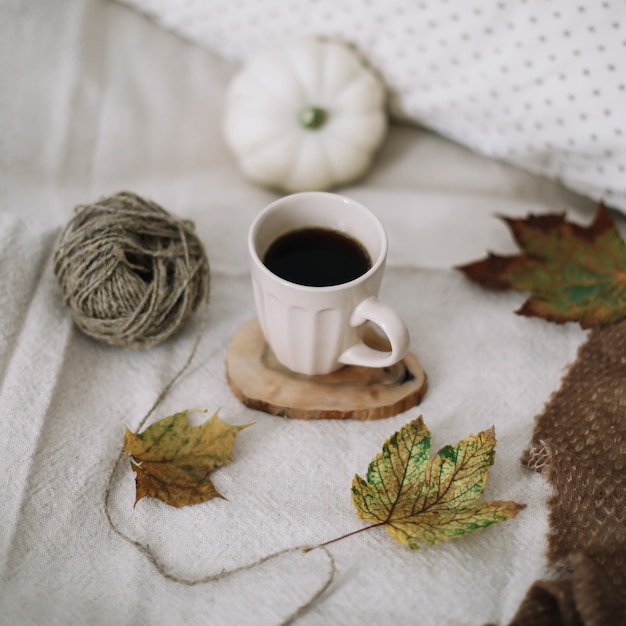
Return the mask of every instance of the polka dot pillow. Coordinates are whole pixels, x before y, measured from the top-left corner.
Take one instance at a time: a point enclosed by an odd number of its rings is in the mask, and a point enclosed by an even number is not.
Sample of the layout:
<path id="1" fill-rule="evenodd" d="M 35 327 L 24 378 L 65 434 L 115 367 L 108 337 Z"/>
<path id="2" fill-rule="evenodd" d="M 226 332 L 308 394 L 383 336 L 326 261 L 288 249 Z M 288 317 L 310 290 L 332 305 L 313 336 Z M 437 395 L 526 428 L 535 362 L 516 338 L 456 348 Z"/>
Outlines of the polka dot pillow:
<path id="1" fill-rule="evenodd" d="M 338 38 L 354 45 L 382 76 L 388 88 L 390 113 L 397 118 L 422 124 L 477 151 L 561 181 L 570 188 L 626 211 L 626 2 L 622 0 L 432 0 L 428 1 L 398 0 L 214 0 L 126 0 L 130 4 L 152 15 L 162 24 L 232 60 L 242 62 L 261 47 L 293 35 L 312 34 Z"/>

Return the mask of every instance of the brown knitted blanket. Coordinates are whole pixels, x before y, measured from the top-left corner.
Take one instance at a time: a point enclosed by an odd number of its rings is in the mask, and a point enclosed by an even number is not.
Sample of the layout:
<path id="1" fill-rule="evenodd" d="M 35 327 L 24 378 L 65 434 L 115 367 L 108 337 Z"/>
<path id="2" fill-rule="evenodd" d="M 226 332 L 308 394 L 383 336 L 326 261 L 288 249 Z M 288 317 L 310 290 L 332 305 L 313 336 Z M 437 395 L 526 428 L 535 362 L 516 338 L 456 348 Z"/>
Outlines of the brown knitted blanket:
<path id="1" fill-rule="evenodd" d="M 510 626 L 626 626 L 626 320 L 617 324 L 593 330 L 564 379 L 561 388 L 554 394 L 537 420 L 531 446 L 521 459 L 530 468 L 542 473 L 553 486 L 553 494 L 549 501 L 550 515 L 550 533 L 548 539 L 548 562 L 558 573 L 558 579 L 533 583 Z"/>

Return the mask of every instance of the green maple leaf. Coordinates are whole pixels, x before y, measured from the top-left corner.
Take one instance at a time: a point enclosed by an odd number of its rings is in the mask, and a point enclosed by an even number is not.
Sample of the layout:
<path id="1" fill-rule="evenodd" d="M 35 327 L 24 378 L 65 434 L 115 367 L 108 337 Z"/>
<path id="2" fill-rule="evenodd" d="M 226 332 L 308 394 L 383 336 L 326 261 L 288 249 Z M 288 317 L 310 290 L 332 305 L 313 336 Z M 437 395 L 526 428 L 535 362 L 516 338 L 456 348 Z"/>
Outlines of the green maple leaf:
<path id="1" fill-rule="evenodd" d="M 140 434 L 126 430 L 124 450 L 133 457 L 131 465 L 136 475 L 136 503 L 145 496 L 155 497 L 172 506 L 177 507 L 200 503 L 215 497 L 222 497 L 214 486 L 209 477 L 211 471 L 231 461 L 231 453 L 234 441 L 239 431 L 248 426 L 231 426 L 220 419 L 217 412 L 208 420 L 199 426 L 192 427 L 187 418 L 188 411 L 183 411 L 157 421 Z"/>
<path id="2" fill-rule="evenodd" d="M 373 526 L 383 526 L 394 539 L 416 550 L 421 543 L 434 544 L 464 535 L 514 517 L 525 505 L 507 501 L 478 502 L 485 486 L 489 469 L 494 462 L 496 438 L 493 428 L 468 437 L 454 446 L 445 446 L 434 457 L 430 457 L 431 436 L 421 417 L 406 425 L 386 441 L 380 454 L 375 457 L 368 468 L 366 480 L 356 475 L 352 484 L 352 498 L 360 519 L 373 522 Z"/>
<path id="3" fill-rule="evenodd" d="M 523 254 L 509 256 L 489 254 L 487 258 L 458 268 L 470 279 L 486 287 L 496 289 L 510 289 L 531 293 L 530 297 L 517 312 L 523 315 L 536 316 L 559 323 L 578 321 L 583 328 L 588 328 L 613 323 L 626 318 L 626 244 L 620 236 L 606 207 L 601 204 L 593 223 L 587 228 L 566 221 L 564 215 L 531 216 L 526 219 L 504 219 Z"/>

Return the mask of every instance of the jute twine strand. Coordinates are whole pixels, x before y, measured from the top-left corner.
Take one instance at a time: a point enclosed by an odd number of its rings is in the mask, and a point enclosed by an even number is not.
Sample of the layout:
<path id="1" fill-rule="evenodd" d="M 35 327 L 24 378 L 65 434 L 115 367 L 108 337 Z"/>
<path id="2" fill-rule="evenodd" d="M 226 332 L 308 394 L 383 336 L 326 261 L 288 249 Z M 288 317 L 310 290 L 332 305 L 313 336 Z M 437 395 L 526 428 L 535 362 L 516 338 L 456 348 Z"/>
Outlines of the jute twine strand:
<path id="1" fill-rule="evenodd" d="M 232 576 L 260 567 L 264 564 L 289 553 L 305 553 L 313 549 L 319 549 L 325 554 L 328 564 L 328 572 L 318 587 L 307 600 L 284 619 L 278 626 L 290 626 L 309 610 L 326 592 L 334 581 L 336 573 L 336 564 L 334 558 L 330 552 L 324 545 L 314 546 L 299 546 L 286 548 L 230 570 L 223 570 L 217 573 L 194 579 L 180 576 L 170 571 L 160 560 L 148 545 L 142 543 L 126 534 L 113 518 L 111 507 L 111 502 L 114 478 L 121 462 L 129 457 L 122 448 L 119 453 L 109 475 L 104 494 L 104 512 L 111 528 L 119 537 L 133 546 L 144 555 L 160 574 L 168 580 L 186 586 L 193 586 L 222 581 Z M 185 362 L 161 391 L 151 407 L 143 417 L 136 428 L 136 432 L 139 433 L 164 399 L 190 366 L 197 353 L 207 321 L 206 309 L 200 329 L 195 339 L 191 352 Z"/>
<path id="2" fill-rule="evenodd" d="M 116 346 L 148 348 L 163 342 L 180 328 L 208 294 L 210 285 L 209 263 L 203 245 L 195 233 L 193 223 L 173 216 L 155 203 L 129 192 L 121 192 L 93 204 L 78 206 L 75 215 L 63 232 L 54 254 L 54 270 L 77 326 L 89 336 Z"/>

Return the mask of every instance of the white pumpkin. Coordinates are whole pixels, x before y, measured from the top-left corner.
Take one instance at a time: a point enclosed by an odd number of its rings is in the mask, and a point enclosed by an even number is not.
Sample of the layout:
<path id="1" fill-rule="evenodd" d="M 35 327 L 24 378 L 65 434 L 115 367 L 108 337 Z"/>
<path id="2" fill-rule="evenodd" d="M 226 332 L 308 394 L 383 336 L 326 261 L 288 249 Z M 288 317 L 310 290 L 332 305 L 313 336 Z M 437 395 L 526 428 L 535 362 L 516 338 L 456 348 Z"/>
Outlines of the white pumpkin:
<path id="1" fill-rule="evenodd" d="M 251 57 L 243 69 L 232 81 L 226 97 L 224 126 L 226 141 L 235 154 L 244 173 L 253 181 L 290 192 L 326 189 L 352 181 L 366 171 L 385 135 L 387 124 L 384 87 L 371 70 L 366 68 L 353 51 L 339 43 L 307 38 L 294 40 Z"/>

